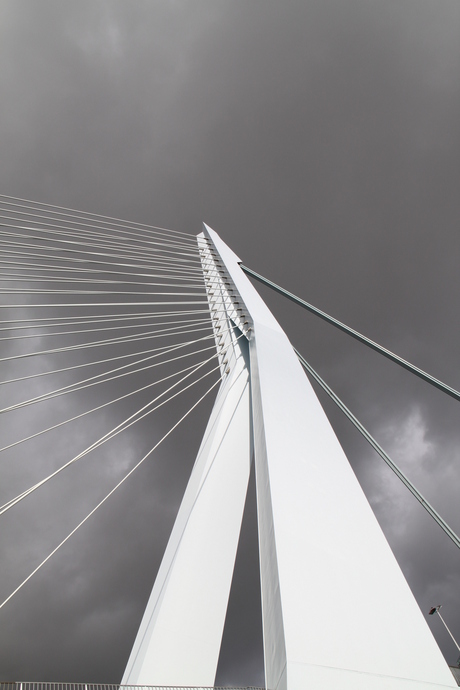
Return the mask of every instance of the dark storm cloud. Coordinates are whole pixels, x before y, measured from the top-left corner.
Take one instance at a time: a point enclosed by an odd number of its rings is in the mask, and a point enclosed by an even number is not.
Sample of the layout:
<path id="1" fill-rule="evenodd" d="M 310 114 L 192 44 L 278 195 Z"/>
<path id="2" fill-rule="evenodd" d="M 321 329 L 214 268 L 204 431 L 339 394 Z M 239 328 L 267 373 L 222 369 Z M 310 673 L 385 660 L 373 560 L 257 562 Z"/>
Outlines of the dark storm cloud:
<path id="1" fill-rule="evenodd" d="M 1 192 L 198 233 L 203 219 L 216 229 L 245 263 L 459 389 L 458 357 L 460 336 L 457 308 L 459 252 L 460 94 L 460 7 L 457 2 L 328 0 L 310 2 L 230 1 L 166 2 L 28 2 L 15 0 L 0 7 L 0 84 L 3 102 L 0 114 Z M 176 464 L 171 478 L 159 468 L 162 489 L 153 498 L 161 506 L 154 518 L 146 482 L 135 479 L 122 508 L 107 509 L 118 525 L 101 551 L 100 544 L 108 535 L 97 523 L 75 540 L 74 557 L 50 563 L 38 590 L 24 588 L 22 605 L 9 614 L 2 666 L 2 677 L 118 681 L 160 556 L 185 478 Z M 314 318 L 262 289 L 262 293 L 292 340 L 458 532 L 460 528 L 458 509 L 459 445 L 458 405 Z M 454 632 L 459 639 L 458 553 L 328 402 L 321 398 L 423 611 L 441 602 Z M 47 541 L 36 533 L 36 547 L 25 555 L 24 573 L 43 547 L 54 545 L 58 533 L 49 512 Z M 243 683 L 260 682 L 260 671 L 252 669 L 245 680 L 226 663 L 221 679 Z M 449 662 L 455 662 L 455 650 L 434 621 L 429 620 Z M 132 456 L 145 441 L 142 433 L 117 451 Z M 136 519 L 155 526 L 154 548 L 148 528 L 140 533 Z M 18 516 L 17 534 L 27 535 L 28 521 Z M 122 583 L 130 570 L 132 594 Z M 98 499 L 94 488 L 82 508 Z M 61 529 L 74 525 L 75 513 Z M 126 569 L 127 559 L 139 567 Z"/>

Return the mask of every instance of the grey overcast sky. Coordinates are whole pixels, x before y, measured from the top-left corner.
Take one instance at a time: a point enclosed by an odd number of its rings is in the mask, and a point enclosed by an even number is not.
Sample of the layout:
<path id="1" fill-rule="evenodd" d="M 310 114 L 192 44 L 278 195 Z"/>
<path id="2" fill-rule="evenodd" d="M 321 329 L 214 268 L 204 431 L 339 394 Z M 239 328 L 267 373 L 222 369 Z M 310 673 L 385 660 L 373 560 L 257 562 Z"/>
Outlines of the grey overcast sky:
<path id="1" fill-rule="evenodd" d="M 456 0 L 104 0 L 0 0 L 0 192 L 198 234 L 204 220 L 253 268 L 459 390 L 460 322 L 458 312 L 460 241 L 460 3 Z M 0 612 L 0 680 L 37 680 L 119 682 L 184 482 L 180 467 L 173 466 L 157 493 L 135 479 L 121 503 L 77 537 L 64 559 L 49 562 L 39 577 Z M 460 405 L 275 294 L 260 290 L 294 344 L 342 398 L 458 533 L 460 529 Z M 459 553 L 344 419 L 319 396 L 423 612 L 439 602 L 454 634 L 460 640 Z M 257 633 L 257 587 L 253 579 L 232 592 L 233 622 L 218 677 L 221 683 L 254 684 L 263 682 Z M 58 510 L 67 507 L 65 498 L 54 504 L 30 542 L 32 508 L 8 517 L 7 588 L 52 544 Z M 428 622 L 449 664 L 459 656 L 438 618 Z M 133 436 L 117 454 L 134 458 L 143 444 Z M 254 564 L 253 540 L 242 546 L 238 561 Z M 248 533 L 254 533 L 253 508 L 247 514 Z M 153 500 L 159 505 L 154 524 L 150 506 Z M 79 481 L 87 499 L 93 490 Z"/>

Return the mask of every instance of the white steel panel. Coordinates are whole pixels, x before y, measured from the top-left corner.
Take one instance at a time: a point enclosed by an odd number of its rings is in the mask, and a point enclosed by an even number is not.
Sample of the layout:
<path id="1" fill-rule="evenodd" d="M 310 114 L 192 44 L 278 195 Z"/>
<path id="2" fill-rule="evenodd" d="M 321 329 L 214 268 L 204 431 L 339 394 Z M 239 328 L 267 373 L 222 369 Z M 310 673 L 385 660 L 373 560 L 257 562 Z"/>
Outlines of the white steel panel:
<path id="1" fill-rule="evenodd" d="M 329 689 L 404 690 L 456 687 L 454 680 L 402 574 L 336 437 L 284 333 L 238 265 L 238 258 L 211 229 L 206 228 L 253 321 L 253 334 L 250 341 L 253 413 L 261 570 L 266 686 L 272 690 Z"/>
<path id="2" fill-rule="evenodd" d="M 248 372 L 245 359 L 241 352 L 240 343 L 236 341 L 228 365 L 231 369 L 220 389 L 161 565 L 121 684 L 185 686 L 213 686 L 215 678 L 249 476 L 251 455 L 250 422 L 251 417 Z M 247 340 L 241 346 L 247 349 Z"/>

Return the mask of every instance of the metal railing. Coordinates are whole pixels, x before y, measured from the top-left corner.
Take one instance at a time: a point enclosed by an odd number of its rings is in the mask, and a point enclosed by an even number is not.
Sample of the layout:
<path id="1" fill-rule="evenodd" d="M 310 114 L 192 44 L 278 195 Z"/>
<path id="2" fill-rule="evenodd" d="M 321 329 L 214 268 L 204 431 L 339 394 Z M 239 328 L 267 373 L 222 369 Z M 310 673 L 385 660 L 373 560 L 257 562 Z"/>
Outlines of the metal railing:
<path id="1" fill-rule="evenodd" d="M 223 687 L 217 686 L 210 687 L 200 686 L 162 686 L 140 685 L 103 684 L 99 683 L 75 683 L 53 682 L 35 682 L 31 681 L 23 682 L 18 681 L 16 682 L 0 682 L 0 690 L 265 690 L 265 688 L 254 686 Z"/>

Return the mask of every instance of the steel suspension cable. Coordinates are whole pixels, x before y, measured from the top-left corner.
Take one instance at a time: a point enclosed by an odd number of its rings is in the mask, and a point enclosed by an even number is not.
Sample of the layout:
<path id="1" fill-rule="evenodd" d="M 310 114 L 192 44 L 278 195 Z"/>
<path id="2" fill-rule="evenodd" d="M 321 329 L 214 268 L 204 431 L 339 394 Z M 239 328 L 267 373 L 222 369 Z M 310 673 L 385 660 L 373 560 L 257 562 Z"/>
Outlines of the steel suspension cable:
<path id="1" fill-rule="evenodd" d="M 9 384 L 43 376 L 66 372 L 76 369 L 120 360 L 160 351 L 160 355 L 153 355 L 157 357 L 184 346 L 181 344 L 168 349 L 164 349 L 170 346 L 164 346 L 157 348 L 140 351 L 94 361 L 86 362 L 62 368 L 49 371 L 39 372 L 16 378 L 0 381 L 0 385 Z M 109 371 L 86 380 L 87 381 L 112 372 L 129 367 L 146 360 L 150 359 L 150 356 L 137 361 Z M 196 353 L 191 352 L 174 359 L 177 359 L 195 354 Z M 216 336 L 210 336 L 193 342 L 210 339 Z M 165 360 L 166 363 L 173 360 Z M 196 352 L 201 352 L 201 349 Z"/>
<path id="2" fill-rule="evenodd" d="M 171 428 L 158 442 L 118 483 L 87 515 L 60 543 L 21 583 L 0 605 L 0 609 L 4 607 L 7 602 L 21 589 L 70 538 L 108 499 L 128 478 L 159 446 L 179 425 L 211 392 L 220 382 L 222 378 L 222 375 L 178 421 Z"/>
<path id="3" fill-rule="evenodd" d="M 32 256 L 38 258 L 41 256 L 48 256 L 48 258 L 58 258 L 64 261 L 70 261 L 72 258 L 66 258 L 68 254 L 74 254 L 99 257 L 108 257 L 112 259 L 120 259 L 132 261 L 146 261 L 151 265 L 156 262 L 166 265 L 171 264 L 185 267 L 190 266 L 198 268 L 199 260 L 198 255 L 191 254 L 189 258 L 185 258 L 181 255 L 177 254 L 172 256 L 160 256 L 159 252 L 148 255 L 146 252 L 139 252 L 139 255 L 127 254 L 118 254 L 114 252 L 101 252 L 84 250 L 84 249 L 64 247 L 56 247 L 53 245 L 44 245 L 38 243 L 39 238 L 33 237 L 34 243 L 30 243 L 18 240 L 26 236 L 18 234 L 14 235 L 16 241 L 8 238 L 11 234 L 0 230 L 0 240 L 0 244 L 4 246 L 6 252 L 28 255 L 27 250 L 33 250 Z M 54 252 L 50 255 L 43 254 L 44 250 Z M 112 261 L 105 261 L 99 260 L 98 263 L 115 263 Z M 72 243 L 81 246 L 83 243 Z M 106 243 L 102 248 L 107 249 Z M 3 235 L 7 239 L 1 239 Z"/>
<path id="4" fill-rule="evenodd" d="M 444 383 L 368 338 L 322 311 L 257 273 L 240 263 L 240 268 L 247 274 L 297 304 L 326 321 L 387 358 L 404 368 L 438 389 L 459 401 L 460 401 L 460 392 Z"/>
<path id="5" fill-rule="evenodd" d="M 21 308 L 28 309 L 35 308 L 78 307 L 101 307 L 136 306 L 149 306 L 188 305 L 193 305 L 197 304 L 202 305 L 208 304 L 206 300 L 194 300 L 189 301 L 185 300 L 173 301 L 165 301 L 153 302 L 146 301 L 142 302 L 96 302 L 74 303 L 67 303 L 17 304 L 0 304 L 0 308 L 6 309 L 10 308 L 15 309 Z"/>
<path id="6" fill-rule="evenodd" d="M 99 238 L 109 242 L 112 246 L 127 247 L 132 247 L 135 242 L 141 243 L 133 246 L 142 247 L 148 249 L 154 246 L 169 247 L 173 249 L 184 249 L 189 250 L 196 247 L 196 243 L 179 241 L 170 238 L 162 239 L 154 234 L 148 239 L 126 231 L 127 236 L 114 234 L 115 228 L 111 227 L 111 232 L 100 232 L 105 229 L 93 224 L 80 222 L 75 220 L 71 226 L 64 225 L 68 221 L 52 217 L 4 208 L 0 206 L 0 210 L 12 214 L 11 216 L 0 216 L 0 218 L 13 221 L 4 226 L 13 228 L 18 227 L 17 223 L 31 223 L 31 227 L 44 234 L 63 234 L 67 236 L 82 239 L 92 239 Z M 59 228 L 58 232 L 49 228 Z M 43 227 L 34 228 L 35 224 Z M 83 227 L 74 227 L 76 224 Z M 26 220 L 22 216 L 27 216 Z"/>
<path id="7" fill-rule="evenodd" d="M 145 291 L 136 291 L 132 290 L 128 291 L 116 290 L 88 290 L 66 289 L 50 289 L 0 288 L 0 294 L 9 295 L 21 295 L 25 294 L 36 295 L 38 294 L 43 295 L 142 295 L 147 296 L 150 294 Z M 152 294 L 159 296 L 178 296 L 201 297 L 204 291 L 195 293 L 189 292 L 180 292 L 176 291 L 172 292 L 164 292 L 157 291 Z"/>
<path id="8" fill-rule="evenodd" d="M 117 315 L 112 314 L 92 315 L 77 315 L 73 317 L 69 316 L 54 317 L 50 316 L 36 318 L 16 319 L 5 321 L 2 323 L 17 324 L 26 322 L 25 326 L 9 326 L 0 330 L 14 330 L 36 328 L 48 326 L 52 327 L 66 325 L 92 323 L 97 323 L 107 321 L 113 321 L 135 319 L 157 318 L 169 316 L 181 316 L 199 314 L 209 314 L 209 309 L 203 309 L 201 310 L 182 310 L 163 312 L 142 312 L 138 314 L 128 313 Z M 48 321 L 55 320 L 56 323 L 41 324 L 36 322 Z M 70 322 L 65 320 L 70 318 Z"/>
<path id="9" fill-rule="evenodd" d="M 107 249 L 130 253 L 137 254 L 165 255 L 168 259 L 168 255 L 179 256 L 197 257 L 197 249 L 194 245 L 185 247 L 174 245 L 170 243 L 151 241 L 140 246 L 135 244 L 133 240 L 121 242 L 107 236 L 100 240 L 103 244 L 94 241 L 98 237 L 96 232 L 81 234 L 70 232 L 68 228 L 35 221 L 34 225 L 22 225 L 25 221 L 8 217 L 0 214 L 0 219 L 16 221 L 12 223 L 0 223 L 1 235 L 16 238 L 20 240 L 27 239 L 42 242 L 46 240 L 61 244 Z M 26 234 L 22 232 L 10 232 L 14 230 L 22 230 L 36 234 Z M 56 246 L 57 251 L 61 251 L 62 247 Z M 61 239 L 62 237 L 73 238 L 75 239 Z M 37 225 L 44 226 L 46 227 L 37 227 Z"/>
<path id="10" fill-rule="evenodd" d="M 166 261 L 143 258 L 149 262 L 145 264 L 124 263 L 112 261 L 108 261 L 70 257 L 64 257 L 54 254 L 41 254 L 39 258 L 35 252 L 30 252 L 8 249 L 3 251 L 3 255 L 20 256 L 43 259 L 44 258 L 55 260 L 59 260 L 71 263 L 96 264 L 96 265 L 111 266 L 130 268 L 150 269 L 155 266 L 167 267 L 171 266 L 172 268 L 167 270 L 173 270 L 173 268 L 186 274 L 195 272 L 201 274 L 202 268 L 191 264 L 191 262 L 179 261 Z M 111 273 L 116 272 L 112 270 Z"/>
<path id="11" fill-rule="evenodd" d="M 357 419 L 347 407 L 296 349 L 293 349 L 298 357 L 301 364 L 305 369 L 328 395 L 385 462 L 428 513 L 457 547 L 460 548 L 460 539 L 452 529 L 429 503 L 412 483 L 381 447 L 373 437 Z"/>
<path id="12" fill-rule="evenodd" d="M 209 326 L 202 327 L 191 330 L 184 330 L 176 333 L 174 328 L 166 329 L 160 329 L 160 331 L 147 331 L 134 336 L 130 334 L 122 336 L 86 343 L 39 351 L 8 356 L 0 358 L 0 363 L 37 356 L 41 356 L 66 352 L 84 349 L 90 349 L 96 347 L 103 347 L 112 345 L 123 344 L 148 339 L 153 339 L 159 337 L 165 337 L 169 335 L 178 335 L 202 331 L 212 327 L 210 323 Z"/>
<path id="13" fill-rule="evenodd" d="M 0 453 L 5 451 L 62 426 L 108 406 L 121 400 L 136 394 L 148 388 L 163 382 L 196 366 L 197 365 L 193 364 L 173 374 L 153 382 L 143 387 L 125 394 L 119 397 L 97 406 L 75 416 L 67 419 L 7 445 L 0 448 Z M 178 360 L 194 354 L 200 354 L 215 348 L 215 345 L 209 347 L 203 348 L 193 353 L 190 353 L 166 360 L 165 362 L 158 362 L 127 373 L 139 373 L 159 366 L 163 364 Z"/>
<path id="14" fill-rule="evenodd" d="M 82 228 L 73 228 L 82 232 L 90 232 L 84 229 L 88 227 L 108 237 L 113 237 L 112 232 L 129 234 L 129 239 L 135 238 L 138 242 L 148 242 L 149 238 L 155 237 L 166 238 L 162 241 L 188 246 L 195 243 L 195 235 L 190 235 L 175 237 L 172 230 L 165 232 L 159 231 L 153 225 L 142 234 L 138 232 L 133 223 L 128 221 L 122 224 L 99 220 L 84 212 L 70 213 L 55 211 L 49 208 L 39 208 L 33 205 L 36 202 L 29 202 L 25 204 L 19 204 L 12 201 L 6 201 L 4 196 L 0 194 L 0 208 L 4 211 L 19 216 L 37 217 L 43 220 L 53 221 L 59 223 L 69 223 L 73 226 L 82 226 Z"/>
<path id="15" fill-rule="evenodd" d="M 140 363 L 144 360 L 138 360 L 133 363 L 127 364 L 109 371 L 98 374 L 78 382 L 60 388 L 45 394 L 39 395 L 22 402 L 11 405 L 0 410 L 0 414 L 2 414 L 34 404 L 42 402 L 67 394 L 79 391 L 92 386 L 109 382 L 122 376 L 138 372 L 136 371 L 119 374 L 103 379 L 102 377 L 115 372 L 123 370 Z M 157 348 L 160 352 L 158 354 L 149 356 L 145 360 L 164 355 L 179 349 L 196 343 L 215 338 L 214 333 L 210 335 L 193 341 L 190 341 L 165 349 L 165 347 Z M 194 351 L 187 356 L 195 354 Z M 155 350 L 151 350 L 148 352 L 155 352 Z"/>
<path id="16" fill-rule="evenodd" d="M 181 389 L 157 405 L 152 406 L 168 393 L 194 374 L 206 364 L 218 355 L 213 355 L 212 357 L 195 366 L 193 370 L 187 374 L 134 413 L 85 449 L 76 456 L 43 479 L 8 501 L 0 507 L 0 516 L 6 512 L 23 500 L 29 495 L 66 469 L 88 454 L 113 438 L 123 431 L 177 397 L 179 395 L 219 369 L 219 365 L 196 380 Z"/>
<path id="17" fill-rule="evenodd" d="M 153 263 L 148 266 L 141 267 L 144 269 L 149 269 L 149 273 L 145 273 L 121 271 L 114 269 L 113 266 L 118 266 L 118 264 L 109 264 L 113 268 L 110 270 L 78 267 L 74 266 L 64 266 L 62 263 L 58 265 L 54 264 L 42 263 L 41 264 L 0 259 L 0 263 L 19 270 L 19 267 L 36 268 L 43 272 L 44 271 L 56 270 L 68 273 L 80 273 L 103 274 L 140 277 L 153 277 L 162 278 L 166 276 L 173 277 L 179 280 L 185 280 L 192 279 L 197 280 L 202 276 L 202 271 L 197 267 L 170 267 L 162 262 L 157 266 L 155 266 L 155 270 L 164 272 L 156 275 L 152 273 Z M 85 265 L 99 262 L 81 260 Z M 36 255 L 31 252 L 26 255 L 37 259 Z M 71 259 L 59 257 L 63 261 L 71 262 Z M 6 253 L 15 255 L 19 252 L 13 252 L 9 251 Z M 45 257 L 48 258 L 57 258 L 55 257 Z M 140 267 L 136 264 L 136 268 Z"/>
<path id="18" fill-rule="evenodd" d="M 60 253 L 66 253 L 90 256 L 97 256 L 134 261 L 150 260 L 145 251 L 139 252 L 139 256 L 131 254 L 118 254 L 113 252 L 91 251 L 78 248 L 62 247 L 57 247 L 45 245 L 15 241 L 8 239 L 4 240 L 0 239 L 0 244 L 9 247 L 32 249 L 36 252 L 40 252 L 48 250 L 55 252 L 54 256 L 59 256 Z M 184 253 L 176 253 L 171 258 L 170 256 L 160 257 L 170 262 L 181 264 L 199 264 L 199 259 L 195 254 L 190 254 L 188 258 L 184 258 Z M 30 236 L 10 233 L 2 231 L 0 235 L 1 236 L 22 238 L 21 237 L 29 238 Z M 80 246 L 82 244 L 64 240 L 59 240 L 60 243 L 73 244 Z M 160 249 L 154 256 L 155 259 L 159 260 Z M 92 246 L 99 247 L 99 245 L 86 244 L 83 246 Z M 103 244 L 100 248 L 107 249 Z M 38 239 L 35 236 L 31 239 Z M 54 243 L 59 241 L 54 239 Z M 30 228 L 21 228 L 25 230 Z"/>
<path id="19" fill-rule="evenodd" d="M 148 287 L 175 287 L 195 289 L 203 284 L 199 278 L 188 278 L 189 283 L 193 281 L 193 284 L 181 283 L 162 283 L 143 281 L 132 281 L 86 278 L 77 278 L 70 276 L 43 275 L 24 273 L 11 273 L 3 272 L 0 276 L 0 281 L 8 283 L 14 282 L 27 283 L 83 283 L 87 285 L 99 284 L 104 285 L 132 285 Z M 169 276 L 171 280 L 176 279 L 176 276 Z M 187 278 L 181 278 L 178 280 L 187 280 Z M 165 280 L 168 276 L 161 276 Z"/>
<path id="20" fill-rule="evenodd" d="M 106 383 L 122 377 L 129 376 L 133 374 L 137 374 L 154 368 L 160 366 L 202 353 L 207 351 L 215 349 L 214 345 L 203 348 L 161 361 L 138 368 L 131 371 L 124 371 L 120 374 L 114 375 L 109 378 L 98 381 L 70 390 L 58 391 L 56 395 L 49 395 L 48 399 L 69 393 L 76 392 L 84 388 L 102 383 Z M 87 382 L 115 371 L 121 371 L 129 367 L 134 366 L 179 349 L 177 346 L 171 350 L 137 360 L 134 362 L 115 369 L 110 372 L 105 372 L 89 379 L 86 379 Z M 31 399 L 30 405 L 34 402 L 41 402 L 44 400 L 39 400 Z M 145 352 L 154 352 L 154 350 L 149 350 Z M 8 449 L 3 447 L 0 451 Z M 31 436 L 40 435 L 41 434 L 35 434 Z M 18 445 L 16 443 L 11 445 Z"/>
<path id="21" fill-rule="evenodd" d="M 183 325 L 174 328 L 186 328 L 187 324 L 192 325 L 197 325 L 209 323 L 209 319 L 194 319 L 193 320 L 166 322 L 162 322 L 155 324 L 128 324 L 123 326 L 119 325 L 107 327 L 101 327 L 93 329 L 81 329 L 75 330 L 43 333 L 39 333 L 24 335 L 0 337 L 0 341 L 9 341 L 16 340 L 35 339 L 47 337 L 68 335 L 73 334 L 98 333 L 113 330 L 144 328 L 146 325 L 150 326 L 171 325 L 179 323 Z M 5 329 L 0 328 L 0 332 Z M 170 332 L 174 332 L 172 328 Z"/>
<path id="22" fill-rule="evenodd" d="M 129 222 L 129 226 L 121 225 L 121 227 L 127 227 L 136 226 L 145 233 L 149 233 L 153 230 L 157 230 L 160 231 L 167 236 L 174 234 L 195 240 L 195 235 L 156 226 L 140 223 L 133 221 L 128 221 L 99 214 L 84 212 L 78 210 L 35 201 L 31 201 L 24 199 L 6 195 L 0 195 L 1 198 L 24 202 L 28 204 L 32 203 L 47 209 L 58 209 L 61 211 L 71 211 L 75 214 L 81 214 L 85 217 L 97 219 L 96 218 L 104 219 L 97 222 L 114 224 L 118 221 L 121 223 Z"/>

